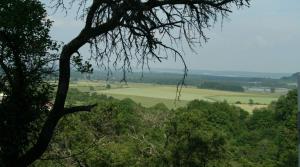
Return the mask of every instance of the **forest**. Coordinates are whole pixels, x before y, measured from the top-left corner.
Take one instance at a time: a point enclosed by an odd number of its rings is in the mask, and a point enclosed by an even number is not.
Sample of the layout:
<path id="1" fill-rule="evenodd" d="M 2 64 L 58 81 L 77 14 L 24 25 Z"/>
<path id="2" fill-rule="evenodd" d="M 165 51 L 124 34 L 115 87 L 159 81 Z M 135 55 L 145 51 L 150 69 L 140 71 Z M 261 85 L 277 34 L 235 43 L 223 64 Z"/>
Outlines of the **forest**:
<path id="1" fill-rule="evenodd" d="M 278 167 L 297 166 L 297 133 L 296 126 L 297 104 L 297 92 L 294 90 L 281 97 L 266 108 L 256 110 L 251 114 L 239 108 L 224 102 L 210 102 L 195 100 L 190 102 L 184 107 L 169 110 L 164 104 L 158 104 L 152 107 L 145 108 L 129 99 L 119 100 L 103 95 L 84 93 L 72 88 L 67 96 L 67 105 L 82 103 L 99 104 L 89 113 L 74 114 L 66 117 L 59 122 L 57 134 L 52 141 L 47 151 L 33 166 L 134 166 L 191 166 L 208 167 L 219 166 L 246 167 Z"/>
<path id="2" fill-rule="evenodd" d="M 224 84 L 216 82 L 209 82 L 205 81 L 207 82 L 202 82 L 198 87 L 200 88 L 207 89 L 224 90 L 236 92 L 243 92 L 245 91 L 243 87 L 238 85 L 230 84 L 226 83 Z"/>

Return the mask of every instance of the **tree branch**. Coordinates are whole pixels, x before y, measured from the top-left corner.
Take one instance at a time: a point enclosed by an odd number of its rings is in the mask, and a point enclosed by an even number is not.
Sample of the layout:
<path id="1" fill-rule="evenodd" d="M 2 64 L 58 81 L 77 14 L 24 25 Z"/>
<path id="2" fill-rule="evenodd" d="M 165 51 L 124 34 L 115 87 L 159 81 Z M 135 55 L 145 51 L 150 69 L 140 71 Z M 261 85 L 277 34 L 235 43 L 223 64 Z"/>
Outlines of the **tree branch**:
<path id="1" fill-rule="evenodd" d="M 95 13 L 99 7 L 103 2 L 99 0 L 100 1 L 93 1 L 93 3 L 90 8 L 87 15 L 85 28 L 91 28 L 92 26 L 93 21 Z"/>
<path id="2" fill-rule="evenodd" d="M 234 3 L 232 2 L 237 2 L 237 0 L 225 0 L 217 2 L 210 1 L 206 0 L 170 0 L 149 0 L 149 1 L 144 3 L 145 9 L 149 10 L 148 8 L 152 9 L 152 8 L 160 6 L 169 5 L 189 5 L 198 4 L 207 5 L 211 6 L 220 10 L 224 10 L 228 12 L 230 12 L 231 11 L 227 9 L 222 7 L 223 6 L 227 4 Z M 244 5 L 242 0 L 240 2 L 241 7 L 243 5 Z M 246 0 L 246 1 L 248 5 L 248 0 Z"/>
<path id="3" fill-rule="evenodd" d="M 93 105 L 80 106 L 76 106 L 68 108 L 65 108 L 64 111 L 64 115 L 69 114 L 75 113 L 78 112 L 82 112 L 80 111 L 85 112 L 91 112 L 92 109 L 97 106 L 97 104 L 93 104 Z"/>

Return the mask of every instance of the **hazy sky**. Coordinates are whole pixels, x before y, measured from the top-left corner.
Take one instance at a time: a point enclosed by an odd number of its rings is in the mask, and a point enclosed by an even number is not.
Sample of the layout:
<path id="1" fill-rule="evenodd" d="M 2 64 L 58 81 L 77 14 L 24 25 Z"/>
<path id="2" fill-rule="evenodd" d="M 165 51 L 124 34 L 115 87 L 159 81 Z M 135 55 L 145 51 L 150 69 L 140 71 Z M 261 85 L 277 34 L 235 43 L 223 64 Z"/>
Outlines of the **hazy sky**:
<path id="1" fill-rule="evenodd" d="M 230 14 L 229 19 L 225 20 L 222 28 L 220 23 L 216 24 L 207 34 L 210 40 L 201 47 L 196 47 L 197 55 L 188 49 L 184 50 L 185 54 L 185 59 L 190 69 L 220 70 L 239 71 L 267 72 L 288 73 L 292 73 L 300 70 L 300 0 L 252 0 L 250 8 L 245 8 L 241 10 L 235 10 Z M 58 13 L 50 16 L 54 23 L 52 35 L 57 40 L 67 42 L 78 34 L 83 25 L 80 21 L 74 21 L 75 15 L 70 12 L 66 18 L 63 13 Z M 158 68 L 182 68 L 181 64 L 175 63 L 172 58 L 166 62 L 159 64 L 157 63 L 152 66 Z M 48 14 L 51 14 L 50 9 Z"/>

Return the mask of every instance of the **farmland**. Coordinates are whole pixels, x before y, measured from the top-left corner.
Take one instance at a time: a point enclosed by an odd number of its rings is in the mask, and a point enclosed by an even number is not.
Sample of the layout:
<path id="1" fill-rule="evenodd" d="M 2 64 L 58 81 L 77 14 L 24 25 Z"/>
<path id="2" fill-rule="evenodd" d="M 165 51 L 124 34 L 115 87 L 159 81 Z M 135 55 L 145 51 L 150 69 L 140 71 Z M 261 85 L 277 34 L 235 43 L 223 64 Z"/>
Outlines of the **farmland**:
<path id="1" fill-rule="evenodd" d="M 197 88 L 192 86 L 184 87 L 181 92 L 180 101 L 175 101 L 176 94 L 176 90 L 177 90 L 175 85 L 166 85 L 143 83 L 129 83 L 127 84 L 116 82 L 109 83 L 109 88 L 106 88 L 108 84 L 104 81 L 79 81 L 75 82 L 72 82 L 70 86 L 72 88 L 76 88 L 80 91 L 108 95 L 119 99 L 130 98 L 136 102 L 146 107 L 152 106 L 158 103 L 163 103 L 169 108 L 175 108 L 183 106 L 189 101 L 196 99 L 208 101 L 212 102 L 223 101 L 227 101 L 228 103 L 236 105 L 248 111 L 251 111 L 256 108 L 260 108 L 266 106 L 277 99 L 281 94 L 277 93 L 269 93 L 247 92 L 234 92 L 214 90 L 202 89 Z"/>

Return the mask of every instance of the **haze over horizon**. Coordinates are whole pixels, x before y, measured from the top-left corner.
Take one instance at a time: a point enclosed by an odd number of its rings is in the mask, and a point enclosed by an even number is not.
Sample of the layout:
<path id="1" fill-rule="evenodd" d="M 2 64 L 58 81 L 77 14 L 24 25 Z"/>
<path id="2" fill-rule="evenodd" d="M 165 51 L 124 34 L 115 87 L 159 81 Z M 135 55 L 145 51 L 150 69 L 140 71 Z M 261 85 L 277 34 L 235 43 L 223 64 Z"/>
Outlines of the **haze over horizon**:
<path id="1" fill-rule="evenodd" d="M 300 58 L 299 51 L 300 45 L 299 41 L 300 37 L 300 1 L 296 0 L 289 0 L 289 3 L 285 3 L 281 0 L 265 0 L 263 1 L 251 1 L 251 8 L 244 8 L 239 10 L 235 10 L 229 15 L 228 19 L 225 19 L 222 27 L 220 19 L 211 30 L 206 31 L 209 41 L 202 46 L 195 48 L 196 54 L 189 49 L 184 49 L 185 59 L 189 69 L 194 70 L 200 70 L 198 69 L 217 71 L 239 71 L 260 72 L 283 73 L 292 73 L 300 71 Z M 51 34 L 55 40 L 67 42 L 78 34 L 83 25 L 82 21 L 76 21 L 74 12 L 69 13 L 66 17 L 63 12 L 58 11 L 56 14 L 49 16 L 54 22 Z M 151 64 L 151 68 L 158 68 L 183 69 L 182 63 L 176 62 L 170 57 L 170 59 L 161 63 L 155 63 Z M 51 14 L 52 9 L 47 12 Z M 185 45 L 183 48 L 187 48 Z"/>

